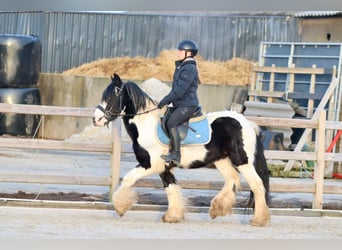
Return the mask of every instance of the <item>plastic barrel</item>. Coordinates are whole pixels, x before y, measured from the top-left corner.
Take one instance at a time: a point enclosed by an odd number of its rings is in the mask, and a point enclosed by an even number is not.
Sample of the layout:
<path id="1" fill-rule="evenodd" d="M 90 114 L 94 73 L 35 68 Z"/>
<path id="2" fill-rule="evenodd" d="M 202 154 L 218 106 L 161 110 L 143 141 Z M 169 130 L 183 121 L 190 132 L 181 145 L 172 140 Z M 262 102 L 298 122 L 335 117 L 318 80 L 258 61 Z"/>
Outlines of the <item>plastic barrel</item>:
<path id="1" fill-rule="evenodd" d="M 41 43 L 37 36 L 11 35 L 0 35 L 0 87 L 33 87 L 37 85 L 41 68 Z"/>
<path id="2" fill-rule="evenodd" d="M 5 113 L 0 113 L 0 135 L 6 134 L 16 136 L 30 136 L 34 134 L 37 128 L 39 121 L 40 116 L 38 115 L 27 114 Z M 0 103 L 17 104 L 23 104 L 40 105 L 40 92 L 38 88 L 0 88 Z"/>

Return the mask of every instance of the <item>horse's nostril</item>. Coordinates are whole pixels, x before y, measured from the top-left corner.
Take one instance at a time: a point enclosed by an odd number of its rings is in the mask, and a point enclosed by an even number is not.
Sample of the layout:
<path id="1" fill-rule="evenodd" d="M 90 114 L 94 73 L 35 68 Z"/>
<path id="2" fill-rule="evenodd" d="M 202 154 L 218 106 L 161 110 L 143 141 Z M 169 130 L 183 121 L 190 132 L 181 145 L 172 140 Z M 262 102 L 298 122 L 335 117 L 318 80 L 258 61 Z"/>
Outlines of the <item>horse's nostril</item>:
<path id="1" fill-rule="evenodd" d="M 94 126 L 96 124 L 95 117 L 93 117 L 92 119 L 93 121 Z"/>

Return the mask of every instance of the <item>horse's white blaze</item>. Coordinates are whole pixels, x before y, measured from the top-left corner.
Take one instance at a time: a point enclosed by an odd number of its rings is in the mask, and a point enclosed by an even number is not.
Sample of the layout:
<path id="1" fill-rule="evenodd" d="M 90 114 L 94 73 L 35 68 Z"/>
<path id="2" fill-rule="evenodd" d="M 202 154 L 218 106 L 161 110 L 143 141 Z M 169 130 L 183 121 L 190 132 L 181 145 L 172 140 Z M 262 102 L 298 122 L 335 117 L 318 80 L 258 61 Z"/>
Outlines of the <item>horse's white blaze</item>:
<path id="1" fill-rule="evenodd" d="M 104 114 L 100 109 L 96 108 L 93 114 L 94 124 L 95 126 L 104 127 L 108 120 L 104 116 Z M 104 103 L 100 104 L 104 109 L 106 107 Z"/>

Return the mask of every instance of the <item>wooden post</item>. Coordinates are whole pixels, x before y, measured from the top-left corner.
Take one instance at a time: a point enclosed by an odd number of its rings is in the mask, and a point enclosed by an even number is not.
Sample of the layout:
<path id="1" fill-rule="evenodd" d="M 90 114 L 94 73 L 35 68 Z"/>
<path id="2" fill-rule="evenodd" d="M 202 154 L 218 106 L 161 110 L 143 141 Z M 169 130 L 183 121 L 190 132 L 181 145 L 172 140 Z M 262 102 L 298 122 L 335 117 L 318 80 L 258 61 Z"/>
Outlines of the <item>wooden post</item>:
<path id="1" fill-rule="evenodd" d="M 287 93 L 293 93 L 294 91 L 294 86 L 295 74 L 294 72 L 290 72 L 289 75 L 289 84 L 287 89 Z M 294 100 L 290 98 L 289 99 L 287 95 L 286 98 L 286 99 L 291 102 Z M 295 68 L 295 64 L 292 64 L 290 68 Z"/>
<path id="2" fill-rule="evenodd" d="M 111 164 L 111 183 L 109 196 L 109 200 L 111 200 L 111 197 L 119 182 L 120 176 L 120 172 L 121 152 L 121 119 L 117 119 L 112 122 L 112 135 L 113 141 L 112 145 Z"/>
<path id="3" fill-rule="evenodd" d="M 326 119 L 326 111 L 320 111 L 318 119 L 319 119 L 319 123 L 316 135 L 317 135 L 316 144 L 317 161 L 315 165 L 314 175 L 315 187 L 314 198 L 312 206 L 313 209 L 321 209 L 323 208 L 322 203 L 323 205 L 323 194 L 324 176 L 324 172 L 325 164 L 324 160 L 325 148 L 325 131 L 326 125 L 325 127 Z"/>
<path id="4" fill-rule="evenodd" d="M 269 91 L 272 92 L 274 91 L 274 86 L 275 74 L 272 70 L 270 77 L 269 87 Z M 272 97 L 268 97 L 267 100 L 268 103 L 272 103 L 273 102 L 273 98 Z M 272 67 L 275 68 L 275 64 L 272 64 Z"/>
<path id="5" fill-rule="evenodd" d="M 257 75 L 256 77 L 257 73 L 256 71 L 252 71 L 251 82 L 250 86 L 250 90 L 254 91 L 255 89 L 256 91 L 256 85 Z M 250 101 L 254 101 L 255 99 L 255 97 L 253 96 L 248 97 L 250 98 Z"/>
<path id="6" fill-rule="evenodd" d="M 316 74 L 312 73 L 311 75 L 309 91 L 310 94 L 314 94 L 315 92 Z M 309 99 L 308 102 L 307 114 L 307 118 L 311 118 L 313 114 L 314 104 L 314 99 Z M 312 67 L 312 68 L 316 68 L 316 67 L 315 63 Z"/>

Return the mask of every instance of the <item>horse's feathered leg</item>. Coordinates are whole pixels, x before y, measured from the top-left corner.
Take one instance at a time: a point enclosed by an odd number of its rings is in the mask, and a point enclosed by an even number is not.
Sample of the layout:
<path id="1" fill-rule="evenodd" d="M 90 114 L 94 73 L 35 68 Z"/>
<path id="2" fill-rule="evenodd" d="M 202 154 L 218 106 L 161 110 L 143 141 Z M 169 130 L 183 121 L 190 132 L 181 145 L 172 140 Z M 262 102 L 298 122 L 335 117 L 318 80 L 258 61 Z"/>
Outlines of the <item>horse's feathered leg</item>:
<path id="1" fill-rule="evenodd" d="M 235 192 L 240 189 L 240 179 L 237 171 L 232 165 L 230 159 L 223 159 L 214 163 L 216 167 L 224 178 L 225 184 L 221 190 L 214 198 L 211 202 L 209 213 L 212 219 L 216 218 L 218 216 L 223 216 L 232 213 L 232 209 L 235 204 L 236 199 L 235 198 Z"/>
<path id="2" fill-rule="evenodd" d="M 254 147 L 250 144 L 248 156 L 248 163 L 238 166 L 238 169 L 244 177 L 248 183 L 251 190 L 251 198 L 255 198 L 249 201 L 249 205 L 254 205 L 254 212 L 253 217 L 251 221 L 251 225 L 256 226 L 267 226 L 270 221 L 270 216 L 268 204 L 269 200 L 268 196 L 269 188 L 269 177 L 267 163 L 263 153 L 264 151 L 260 136 L 258 134 L 258 130 L 254 129 L 253 133 L 255 134 L 256 141 L 254 141 Z M 252 138 L 252 136 L 249 137 Z"/>
<path id="3" fill-rule="evenodd" d="M 136 191 L 132 190 L 132 186 L 136 183 L 136 181 L 144 177 L 154 174 L 158 173 L 162 170 L 157 171 L 159 170 L 152 168 L 146 169 L 142 167 L 137 167 L 128 172 L 124 177 L 119 188 L 112 194 L 112 201 L 115 209 L 117 213 L 121 216 L 123 216 L 133 205 L 133 204 L 137 202 L 137 196 Z"/>
<path id="4" fill-rule="evenodd" d="M 163 218 L 162 218 L 164 222 L 174 223 L 182 221 L 184 219 L 185 209 L 185 198 L 184 200 L 181 192 L 181 188 L 176 184 L 176 180 L 172 172 L 171 173 L 172 169 L 166 168 L 166 169 L 160 176 L 163 182 L 167 196 L 168 200 L 168 208 L 167 212 L 163 215 Z"/>
<path id="5" fill-rule="evenodd" d="M 132 186 L 140 179 L 147 176 L 154 174 L 160 173 L 164 169 L 159 168 L 152 164 L 151 168 L 146 169 L 142 167 L 138 167 L 128 172 L 124 177 L 119 188 L 112 194 L 112 201 L 115 209 L 118 214 L 122 217 L 137 201 L 137 196 L 136 191 L 132 190 Z M 174 223 L 182 221 L 184 219 L 185 209 L 185 200 L 182 195 L 180 187 L 176 184 L 176 180 L 170 169 L 165 169 L 160 176 L 164 184 L 165 190 L 168 200 L 168 209 L 162 218 L 164 222 Z"/>
<path id="6" fill-rule="evenodd" d="M 256 226 L 266 226 L 268 225 L 270 221 L 270 217 L 269 210 L 265 196 L 266 192 L 262 179 L 259 176 L 255 170 L 253 163 L 249 163 L 249 164 L 242 165 L 238 167 L 238 168 L 240 172 L 244 177 L 248 183 L 254 196 L 255 201 L 255 205 L 253 217 L 251 221 L 251 225 Z"/>

